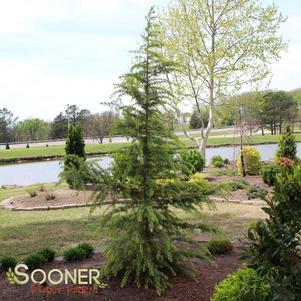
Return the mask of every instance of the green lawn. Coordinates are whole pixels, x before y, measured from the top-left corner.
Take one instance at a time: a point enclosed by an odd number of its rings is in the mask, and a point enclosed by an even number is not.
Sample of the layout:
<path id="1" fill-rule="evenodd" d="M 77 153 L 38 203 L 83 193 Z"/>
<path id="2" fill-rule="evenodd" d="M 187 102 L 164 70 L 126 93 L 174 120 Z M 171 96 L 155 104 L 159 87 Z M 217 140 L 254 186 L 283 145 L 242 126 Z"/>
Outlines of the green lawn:
<path id="1" fill-rule="evenodd" d="M 98 219 L 96 214 L 89 216 L 89 208 L 80 208 L 76 209 L 60 210 L 35 212 L 17 212 L 4 210 L 0 210 L 0 254 L 10 254 L 19 257 L 23 257 L 28 255 L 43 247 L 49 247 L 54 249 L 58 254 L 62 254 L 63 250 L 76 245 L 81 242 L 87 242 L 93 244 L 96 248 L 100 243 L 100 236 L 97 232 L 98 226 Z"/>
<path id="2" fill-rule="evenodd" d="M 226 135 L 234 135 L 234 133 L 235 132 L 227 130 L 229 131 L 212 132 L 210 133 L 210 137 Z M 190 136 L 194 137 L 198 137 L 201 135 L 197 132 L 199 131 L 195 131 L 195 133 L 190 134 Z M 187 138 L 187 136 L 183 134 L 179 135 L 177 135 L 178 138 L 183 139 Z"/>
<path id="3" fill-rule="evenodd" d="M 26 157 L 59 156 L 64 155 L 64 146 L 54 146 L 50 147 L 34 147 L 27 149 L 20 149 L 0 150 L 0 160 L 6 159 L 10 159 Z M 110 153 L 115 152 L 121 149 L 130 145 L 129 143 L 113 143 L 109 144 L 90 144 L 86 145 L 86 154 L 101 153 Z M 247 139 L 246 144 L 278 143 L 281 136 L 279 135 L 267 135 L 263 136 L 259 135 L 256 135 Z M 208 146 L 222 146 L 229 145 L 238 144 L 241 138 L 225 137 L 218 138 L 216 137 L 210 137 L 208 141 Z M 182 143 L 187 147 L 194 147 L 195 143 L 191 140 L 185 139 Z M 301 133 L 297 133 L 295 136 L 297 141 L 301 143 Z"/>
<path id="4" fill-rule="evenodd" d="M 43 247 L 52 247 L 59 255 L 66 249 L 82 242 L 87 242 L 96 247 L 100 246 L 102 235 L 99 231 L 99 227 L 98 218 L 103 209 L 98 209 L 90 215 L 90 208 L 78 208 L 71 209 L 48 211 L 17 212 L 0 209 L 0 254 L 9 254 L 21 258 Z M 250 223 L 259 219 L 264 218 L 264 214 L 259 206 L 253 206 L 229 203 L 217 203 L 214 211 L 208 209 L 207 206 L 203 206 L 203 210 L 198 214 L 193 214 L 189 213 L 179 215 L 185 220 L 211 223 L 221 228 L 225 234 L 232 239 L 236 239 L 243 236 L 246 232 Z M 25 193 L 26 188 L 15 190 L 0 190 L 0 201 L 13 195 Z"/>
<path id="5" fill-rule="evenodd" d="M 0 159 L 7 159 L 27 157 L 53 156 L 60 156 L 64 155 L 65 151 L 64 150 L 65 146 L 60 146 L 38 147 L 33 147 L 28 149 L 26 148 L 15 149 L 5 150 L 0 150 Z M 96 153 L 107 153 L 114 152 L 120 149 L 129 145 L 129 143 L 114 143 L 110 144 L 88 144 L 85 149 L 87 154 Z"/>
<path id="6" fill-rule="evenodd" d="M 245 140 L 244 138 L 246 144 L 257 144 L 274 143 L 278 143 L 281 137 L 281 135 L 266 135 L 264 136 L 260 135 L 256 135 Z M 218 138 L 210 137 L 208 141 L 208 146 L 215 146 L 226 145 L 239 144 L 240 140 L 239 136 L 235 138 L 231 137 L 226 137 Z M 301 133 L 297 133 L 296 135 L 295 133 L 296 141 L 301 142 Z M 193 145 L 193 142 L 189 142 L 189 145 Z"/>

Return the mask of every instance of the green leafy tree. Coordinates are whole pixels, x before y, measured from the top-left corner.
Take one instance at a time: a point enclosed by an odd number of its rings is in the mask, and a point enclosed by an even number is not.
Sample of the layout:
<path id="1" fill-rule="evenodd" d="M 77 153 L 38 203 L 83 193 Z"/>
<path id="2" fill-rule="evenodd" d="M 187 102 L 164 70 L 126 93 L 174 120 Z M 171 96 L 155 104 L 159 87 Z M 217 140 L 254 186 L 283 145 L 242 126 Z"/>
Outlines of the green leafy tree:
<path id="1" fill-rule="evenodd" d="M 129 72 L 121 77 L 121 82 L 117 85 L 115 105 L 122 108 L 124 117 L 116 126 L 116 130 L 132 139 L 130 147 L 114 156 L 114 163 L 110 173 L 95 175 L 99 184 L 96 195 L 95 204 L 101 205 L 109 193 L 114 205 L 108 207 L 101 217 L 101 225 L 106 231 L 106 241 L 104 254 L 106 258 L 102 271 L 102 276 L 113 277 L 120 277 L 122 286 L 129 282 L 133 282 L 139 287 L 155 287 L 159 295 L 169 286 L 169 275 L 174 275 L 183 269 L 191 271 L 187 261 L 187 256 L 194 256 L 205 257 L 201 251 L 193 252 L 180 248 L 176 244 L 176 240 L 188 240 L 184 231 L 196 229 L 205 229 L 204 225 L 185 222 L 176 215 L 173 209 L 194 211 L 201 202 L 207 201 L 208 187 L 196 181 L 182 181 L 177 172 L 177 163 L 174 157 L 174 146 L 178 143 L 175 135 L 163 121 L 163 113 L 166 102 L 167 93 L 162 84 L 164 80 L 163 75 L 171 70 L 172 64 L 164 59 L 161 53 L 161 45 L 158 36 L 159 28 L 152 8 L 146 18 L 147 22 L 142 45 L 136 53 L 135 60 Z M 121 105 L 123 96 L 131 98 L 131 103 L 126 106 Z M 128 201 L 119 201 L 120 198 Z"/>
<path id="2" fill-rule="evenodd" d="M 290 122 L 291 118 L 291 114 L 295 107 L 295 103 L 293 98 L 289 94 L 284 91 L 269 91 L 261 98 L 260 103 L 261 110 L 259 119 L 262 125 L 268 125 L 270 129 L 272 135 L 276 135 L 278 127 L 280 134 L 282 131 L 282 126 L 284 122 Z"/>
<path id="3" fill-rule="evenodd" d="M 13 131 L 15 127 L 17 119 L 18 118 L 15 118 L 12 112 L 5 108 L 1 109 L 0 110 L 0 143 L 7 142 L 13 140 Z"/>
<path id="4" fill-rule="evenodd" d="M 34 141 L 40 139 L 44 139 L 48 138 L 48 126 L 47 122 L 37 118 L 32 118 L 34 119 L 28 119 L 24 120 L 18 124 L 17 133 L 18 131 L 19 139 L 26 140 Z"/>
<path id="5" fill-rule="evenodd" d="M 66 109 L 65 112 L 65 116 L 68 121 L 74 126 L 76 126 L 77 123 L 80 123 L 82 125 L 86 117 L 90 115 L 90 111 L 86 109 L 81 109 L 76 105 L 70 105 L 68 104 Z"/>
<path id="6" fill-rule="evenodd" d="M 285 157 L 294 160 L 297 158 L 297 150 L 296 139 L 290 127 L 288 126 L 286 130 L 286 133 L 282 136 L 278 146 L 276 157 Z"/>
<path id="7" fill-rule="evenodd" d="M 50 126 L 50 135 L 52 139 L 62 139 L 66 137 L 67 136 L 68 126 L 68 120 L 61 111 L 60 114 L 56 116 Z"/>
<path id="8" fill-rule="evenodd" d="M 247 84 L 257 85 L 270 74 L 269 66 L 272 61 L 279 59 L 281 52 L 286 46 L 278 32 L 280 26 L 285 20 L 274 3 L 264 7 L 259 0 L 178 0 L 171 5 L 162 18 L 164 49 L 164 54 L 176 63 L 177 67 L 172 74 L 168 75 L 170 91 L 173 101 L 177 105 L 190 99 L 200 113 L 203 107 L 207 106 L 209 110 L 209 121 L 207 126 L 200 129 L 200 138 L 196 138 L 186 133 L 189 138 L 195 142 L 204 156 L 209 134 L 214 124 L 217 106 L 222 99 L 238 91 Z"/>

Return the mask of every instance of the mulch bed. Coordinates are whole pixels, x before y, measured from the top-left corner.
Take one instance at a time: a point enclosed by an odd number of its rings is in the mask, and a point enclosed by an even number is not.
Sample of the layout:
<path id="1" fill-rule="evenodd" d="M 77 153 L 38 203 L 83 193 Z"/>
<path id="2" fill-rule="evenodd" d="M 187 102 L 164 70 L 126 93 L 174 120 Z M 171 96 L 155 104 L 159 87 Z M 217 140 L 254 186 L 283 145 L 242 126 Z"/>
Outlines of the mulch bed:
<path id="1" fill-rule="evenodd" d="M 90 191 L 78 191 L 72 190 L 68 188 L 61 189 L 52 191 L 47 189 L 44 191 L 37 191 L 37 195 L 31 198 L 30 195 L 22 195 L 13 197 L 3 202 L 2 205 L 5 209 L 15 210 L 13 209 L 35 209 L 33 208 L 41 209 L 43 208 L 58 209 L 62 207 L 70 205 L 73 207 L 81 206 L 85 206 L 91 200 L 92 192 Z"/>
<path id="2" fill-rule="evenodd" d="M 60 209 L 87 206 L 91 200 L 92 191 L 75 191 L 68 188 L 51 191 L 47 190 L 43 191 L 37 191 L 37 195 L 33 197 L 27 195 L 15 196 L 1 203 L 1 207 L 11 210 L 43 210 Z M 226 200 L 233 200 L 243 202 L 248 201 L 248 197 L 245 190 L 238 190 L 233 192 L 229 192 L 224 196 Z M 243 178 L 251 185 L 256 185 L 265 188 L 268 192 L 272 192 L 272 188 L 265 184 L 259 176 L 250 176 Z M 211 176 L 207 178 L 211 182 L 220 184 L 234 180 L 243 179 L 242 177 L 238 176 Z M 53 199 L 47 199 L 49 194 L 53 195 Z M 263 202 L 259 198 L 252 201 L 256 201 Z"/>
<path id="3" fill-rule="evenodd" d="M 168 290 L 161 296 L 157 296 L 153 289 L 139 289 L 132 285 L 127 286 L 121 289 L 118 280 L 108 281 L 108 288 L 102 289 L 97 293 L 93 292 L 85 295 L 77 293 L 67 293 L 66 286 L 64 291 L 54 295 L 45 294 L 40 292 L 34 295 L 31 289 L 32 284 L 20 285 L 18 286 L 9 284 L 4 273 L 0 274 L 0 301 L 14 301 L 18 300 L 27 301 L 42 301 L 46 300 L 53 301 L 80 301 L 78 300 L 91 301 L 97 300 L 104 301 L 175 301 L 209 301 L 214 291 L 214 285 L 239 268 L 242 264 L 239 259 L 240 255 L 240 251 L 237 246 L 228 254 L 213 257 L 216 267 L 210 265 L 204 261 L 199 259 L 191 259 L 196 269 L 197 273 L 196 281 L 184 277 L 179 275 L 171 279 L 172 288 Z M 48 271 L 55 268 L 62 270 L 67 269 L 72 270 L 75 268 L 99 268 L 104 260 L 101 254 L 95 254 L 92 258 L 80 263 L 66 263 L 56 261 L 43 267 L 44 271 Z"/>

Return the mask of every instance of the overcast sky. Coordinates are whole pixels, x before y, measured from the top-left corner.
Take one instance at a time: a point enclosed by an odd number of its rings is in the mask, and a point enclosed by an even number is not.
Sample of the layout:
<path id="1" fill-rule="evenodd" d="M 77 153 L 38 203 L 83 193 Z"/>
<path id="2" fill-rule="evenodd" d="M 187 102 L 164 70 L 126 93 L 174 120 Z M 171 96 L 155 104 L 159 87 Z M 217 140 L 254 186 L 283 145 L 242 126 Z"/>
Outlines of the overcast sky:
<path id="1" fill-rule="evenodd" d="M 0 107 L 6 107 L 22 119 L 29 117 L 37 117 L 49 120 L 65 108 L 67 104 L 76 104 L 81 107 L 96 112 L 101 110 L 99 103 L 108 99 L 112 92 L 114 83 L 118 82 L 118 77 L 127 71 L 131 61 L 131 55 L 129 51 L 137 48 L 141 32 L 145 26 L 144 17 L 151 5 L 166 5 L 169 0 L 0 0 Z M 289 51 L 283 54 L 282 60 L 273 65 L 273 72 L 274 76 L 270 87 L 287 90 L 301 87 L 301 0 L 276 0 L 283 14 L 289 17 L 282 30 L 285 39 L 289 41 Z"/>

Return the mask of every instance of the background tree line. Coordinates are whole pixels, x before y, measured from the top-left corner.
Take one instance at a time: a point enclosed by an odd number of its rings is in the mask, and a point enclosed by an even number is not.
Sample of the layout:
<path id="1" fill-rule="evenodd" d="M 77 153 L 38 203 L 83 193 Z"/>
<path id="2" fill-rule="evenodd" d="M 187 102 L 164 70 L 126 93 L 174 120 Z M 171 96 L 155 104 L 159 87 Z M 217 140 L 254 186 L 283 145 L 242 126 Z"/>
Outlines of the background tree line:
<path id="1" fill-rule="evenodd" d="M 14 116 L 14 114 L 6 108 L 0 109 L 0 143 L 31 141 L 54 139 L 63 139 L 67 138 L 68 126 L 69 123 L 73 125 L 80 124 L 85 137 L 90 137 L 102 144 L 104 137 L 109 135 L 110 129 L 115 120 L 119 119 L 119 114 L 115 112 L 109 111 L 98 113 L 91 113 L 89 110 L 80 108 L 76 105 L 67 105 L 65 111 L 61 112 L 50 122 L 37 118 L 29 118 L 18 122 L 18 117 Z"/>
<path id="2" fill-rule="evenodd" d="M 255 131 L 260 131 L 264 135 L 266 129 L 273 135 L 278 133 L 282 133 L 285 128 L 284 124 L 290 124 L 294 130 L 294 128 L 297 122 L 300 122 L 301 118 L 301 113 L 300 109 L 301 101 L 301 89 L 297 89 L 289 92 L 283 91 L 270 91 L 248 92 L 231 97 L 223 99 L 220 104 L 216 107 L 216 116 L 213 127 L 220 128 L 232 126 L 236 126 L 239 122 L 243 122 L 247 127 L 251 134 Z M 197 129 L 201 127 L 203 122 L 205 127 L 208 122 L 209 112 L 205 105 L 202 109 L 200 114 L 197 110 L 193 110 L 190 121 L 190 128 Z"/>
<path id="3" fill-rule="evenodd" d="M 260 131 L 263 135 L 267 130 L 273 135 L 283 132 L 286 124 L 291 124 L 293 131 L 297 122 L 301 122 L 301 89 L 297 89 L 290 91 L 269 91 L 247 92 L 223 99 L 216 108 L 214 124 L 214 128 L 219 128 L 236 126 L 240 119 L 240 112 L 242 112 L 242 121 L 247 127 L 251 134 L 256 131 Z M 102 144 L 105 137 L 110 135 L 110 128 L 115 121 L 122 118 L 117 112 L 107 111 L 100 113 L 91 113 L 89 110 L 80 108 L 76 105 L 67 105 L 66 109 L 58 114 L 52 121 L 48 122 L 38 118 L 32 118 L 19 121 L 17 117 L 10 111 L 6 108 L 0 109 L 0 143 L 44 140 L 49 139 L 66 139 L 68 128 L 68 122 L 74 126 L 78 123 L 81 125 L 85 137 L 90 137 Z M 164 114 L 164 121 L 169 125 L 172 130 L 181 130 L 182 128 L 199 129 L 208 125 L 209 119 L 209 107 L 203 106 L 200 111 L 193 106 L 192 113 L 170 111 Z"/>

